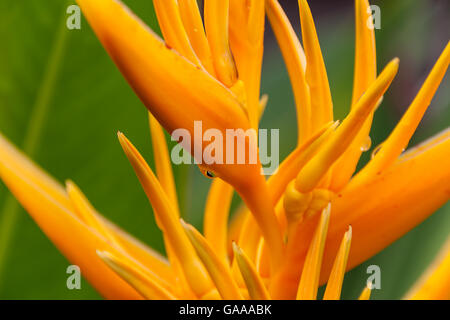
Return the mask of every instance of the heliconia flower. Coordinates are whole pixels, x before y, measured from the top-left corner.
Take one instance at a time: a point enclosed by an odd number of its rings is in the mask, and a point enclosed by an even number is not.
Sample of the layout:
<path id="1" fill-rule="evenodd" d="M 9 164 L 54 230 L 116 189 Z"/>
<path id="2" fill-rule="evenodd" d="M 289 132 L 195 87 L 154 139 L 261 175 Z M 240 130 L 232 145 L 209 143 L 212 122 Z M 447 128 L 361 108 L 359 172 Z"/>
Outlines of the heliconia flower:
<path id="1" fill-rule="evenodd" d="M 201 160 L 207 142 L 200 141 L 201 147 L 194 139 L 195 135 L 194 122 L 201 120 L 203 130 L 213 129 L 218 130 L 226 137 L 226 131 L 232 129 L 241 129 L 245 132 L 252 127 L 250 119 L 254 117 L 259 118 L 259 92 L 251 92 L 258 98 L 257 105 L 253 108 L 246 108 L 245 101 L 251 101 L 251 97 L 246 95 L 247 90 L 242 80 L 237 78 L 236 66 L 229 47 L 228 24 L 229 18 L 228 1 L 209 1 L 205 3 L 205 25 L 209 39 L 204 40 L 206 36 L 203 26 L 199 26 L 193 34 L 187 32 L 198 14 L 198 6 L 191 1 L 181 1 L 179 6 L 175 0 L 154 1 L 157 15 L 163 33 L 167 39 L 165 43 L 127 10 L 119 1 L 78 1 L 81 7 L 97 35 L 145 105 L 169 133 L 179 128 L 187 129 L 191 134 L 191 141 L 181 141 L 182 145 Z M 252 210 L 267 240 L 276 261 L 280 261 L 283 248 L 281 231 L 276 227 L 277 223 L 270 201 L 270 195 L 261 172 L 261 164 L 234 165 L 211 164 L 203 166 L 203 170 L 210 171 L 232 185 Z M 198 57 L 196 50 L 206 50 L 203 46 L 196 48 L 190 39 L 189 34 L 200 42 L 208 41 L 209 52 L 206 56 L 212 59 L 215 72 L 208 73 Z M 248 37 L 244 40 L 250 51 L 259 43 L 262 51 L 262 41 L 253 44 L 254 30 L 248 26 Z M 251 15 L 259 15 L 264 19 L 264 9 L 254 1 L 251 7 Z M 252 73 L 248 78 L 260 77 L 262 60 L 258 66 L 251 69 Z M 256 142 L 246 138 L 247 150 L 257 150 Z M 121 29 L 116 31 L 112 26 L 113 21 L 120 21 Z M 229 156 L 229 152 L 236 154 L 235 150 L 224 150 L 224 157 Z M 199 156 L 194 153 L 196 145 L 202 150 Z M 259 38 L 263 36 L 263 25 L 261 25 Z M 240 50 L 247 51 L 247 46 Z"/>
<path id="2" fill-rule="evenodd" d="M 450 60 L 450 43 L 446 46 L 419 92 L 394 130 L 375 152 L 367 165 L 355 174 L 356 163 L 367 147 L 373 115 L 398 71 L 399 61 L 396 57 L 377 73 L 374 31 L 367 26 L 368 0 L 355 0 L 356 33 L 354 85 L 351 112 L 340 122 L 335 120 L 328 79 L 313 19 L 306 0 L 299 0 L 303 47 L 277 0 L 206 0 L 203 20 L 196 0 L 153 0 L 154 6 L 164 39 L 163 41 L 118 0 L 78 0 L 79 5 L 104 47 L 148 110 L 156 167 L 156 175 L 139 152 L 123 133 L 118 132 L 118 139 L 152 206 L 158 226 L 163 232 L 167 257 L 162 256 L 123 231 L 100 215 L 73 181 L 69 181 L 62 187 L 0 135 L 0 177 L 40 227 L 70 261 L 80 267 L 85 278 L 107 299 L 316 299 L 319 285 L 327 283 L 323 299 L 340 299 L 345 272 L 362 263 L 419 224 L 450 199 L 450 133 L 448 129 L 414 148 L 404 151 L 446 73 Z M 199 161 L 209 143 L 195 140 L 195 121 L 201 121 L 204 130 L 215 129 L 226 135 L 228 129 L 256 129 L 268 99 L 260 96 L 260 88 L 265 14 L 272 25 L 287 67 L 295 97 L 298 125 L 298 145 L 266 182 L 259 159 L 254 164 L 199 164 L 200 169 L 208 176 L 214 176 L 205 209 L 203 234 L 181 219 L 170 159 L 163 129 L 170 133 L 180 128 L 190 132 L 192 139 L 178 141 Z M 450 299 L 449 247 L 447 243 L 437 260 L 405 298 Z M 242 197 L 244 204 L 228 225 L 231 201 L 234 190 Z M 257 140 L 247 139 L 244 143 L 249 150 L 258 150 Z M 369 283 L 362 291 L 360 299 L 370 299 L 371 287 Z"/>

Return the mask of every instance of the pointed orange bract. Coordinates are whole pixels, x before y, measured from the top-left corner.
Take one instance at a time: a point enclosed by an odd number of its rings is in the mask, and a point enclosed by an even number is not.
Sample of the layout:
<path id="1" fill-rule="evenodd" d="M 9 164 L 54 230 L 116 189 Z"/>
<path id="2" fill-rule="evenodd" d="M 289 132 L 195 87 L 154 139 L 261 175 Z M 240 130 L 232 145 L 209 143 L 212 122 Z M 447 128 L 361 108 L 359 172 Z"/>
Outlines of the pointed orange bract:
<path id="1" fill-rule="evenodd" d="M 246 99 L 246 106 L 251 127 L 256 130 L 258 127 L 260 116 L 260 92 L 262 65 L 263 61 L 264 45 L 265 15 L 264 7 L 265 5 L 263 0 L 250 0 L 246 1 L 236 0 L 230 0 L 230 44 L 233 54 L 238 72 L 238 78 L 244 82 Z"/>
<path id="2" fill-rule="evenodd" d="M 303 44 L 307 61 L 305 73 L 307 82 L 310 90 L 311 100 L 312 125 L 313 131 L 315 131 L 327 122 L 333 121 L 333 106 L 328 78 L 313 19 L 309 6 L 306 0 L 299 0 L 299 2 Z"/>
<path id="3" fill-rule="evenodd" d="M 347 265 L 348 257 L 350 252 L 350 248 L 352 236 L 352 230 L 351 225 L 348 230 L 345 234 L 343 238 L 336 258 L 330 275 L 324 295 L 323 300 L 339 300 L 341 294 L 344 277 Z"/>
<path id="4" fill-rule="evenodd" d="M 392 166 L 381 175 L 375 177 L 358 188 L 346 187 L 332 202 L 332 212 L 322 270 L 320 283 L 326 282 L 332 268 L 334 260 L 340 244 L 342 236 L 350 224 L 353 230 L 352 252 L 348 260 L 347 270 L 351 269 L 379 252 L 394 241 L 420 223 L 449 200 L 450 188 L 448 184 L 450 177 L 450 168 L 445 164 L 450 156 L 450 130 L 441 134 L 405 154 Z M 271 295 L 277 298 L 295 298 L 296 285 L 300 276 L 299 271 L 306 255 L 307 247 L 305 243 L 312 235 L 314 223 L 318 219 L 314 217 L 305 221 L 296 230 L 295 237 L 290 240 L 287 246 L 286 260 L 278 273 L 273 279 Z M 413 200 L 420 198 L 420 203 Z M 373 229 L 374 224 L 379 227 Z M 378 236 L 383 233 L 383 237 Z"/>
<path id="5" fill-rule="evenodd" d="M 190 42 L 195 52 L 201 61 L 206 70 L 212 75 L 215 76 L 215 72 L 212 60 L 212 56 L 209 44 L 206 35 L 202 19 L 197 2 L 197 0 L 178 0 L 179 9 L 186 33 L 188 34 Z"/>
<path id="6" fill-rule="evenodd" d="M 360 300 L 370 300 L 372 290 L 371 286 L 366 286 L 363 290 L 359 298 L 357 299 Z"/>
<path id="7" fill-rule="evenodd" d="M 112 254 L 108 252 L 97 251 L 98 256 L 113 270 L 123 279 L 129 283 L 134 288 L 147 299 L 155 300 L 159 300 L 163 299 L 168 300 L 174 300 L 175 296 L 173 295 L 166 289 L 149 277 L 136 265 L 131 264 L 130 261 L 118 258 Z"/>
<path id="8" fill-rule="evenodd" d="M 306 65 L 306 57 L 300 42 L 287 17 L 277 0 L 266 0 L 266 11 L 273 30 L 277 38 L 289 75 L 296 103 L 297 114 L 298 140 L 299 145 L 307 139 L 311 133 L 311 99 L 309 87 L 307 83 L 305 75 Z"/>
<path id="9" fill-rule="evenodd" d="M 177 2 L 176 0 L 153 0 L 153 3 L 161 30 L 167 45 L 173 48 L 188 59 L 193 63 L 202 68 L 202 66 L 190 43 L 188 36 L 182 22 Z"/>
<path id="10" fill-rule="evenodd" d="M 247 118 L 243 108 L 237 100 L 233 93 L 209 75 L 166 46 L 157 35 L 127 9 L 121 2 L 113 0 L 99 0 L 95 1 L 77 0 L 92 27 L 110 55 L 145 105 L 168 132 L 172 133 L 175 129 L 184 128 L 190 131 L 193 138 L 194 121 L 203 121 L 203 130 L 210 128 L 215 128 L 225 132 L 225 129 L 240 128 L 245 129 L 249 127 Z"/>
<path id="11" fill-rule="evenodd" d="M 355 107 L 338 128 L 335 133 L 313 160 L 308 163 L 300 172 L 296 180 L 296 187 L 299 192 L 309 192 L 313 190 L 329 170 L 333 164 L 343 153 L 354 140 L 369 115 L 375 108 L 379 99 L 386 91 L 393 80 L 398 70 L 399 63 L 399 59 L 394 59 L 388 64 L 378 78 L 369 88 L 361 98 Z"/>
<path id="12" fill-rule="evenodd" d="M 7 153 L 14 158 L 0 157 L 0 176 L 11 191 L 24 207 L 47 236 L 67 258 L 72 263 L 80 267 L 84 276 L 98 291 L 104 297 L 110 299 L 143 299 L 138 293 L 105 265 L 101 261 L 96 255 L 96 250 L 100 249 L 118 252 L 100 234 L 87 227 L 70 208 L 58 202 L 53 195 L 33 182 L 33 177 L 28 172 L 39 173 L 40 178 L 46 175 L 42 172 L 17 151 L 12 154 L 7 149 L 13 150 L 12 146 L 0 135 L 0 153 L 5 154 Z M 46 185 L 47 190 L 52 189 L 53 194 L 59 190 L 53 187 L 53 183 Z M 46 177 L 46 181 L 54 181 Z"/>
<path id="13" fill-rule="evenodd" d="M 134 169 L 141 184 L 154 209 L 154 212 L 160 225 L 177 257 L 185 274 L 186 279 L 194 292 L 200 297 L 210 290 L 212 286 L 211 281 L 189 242 L 189 241 L 179 222 L 173 207 L 167 197 L 158 181 L 149 167 L 137 150 L 131 143 L 122 133 L 118 133 L 119 140 L 125 153 Z"/>
<path id="14" fill-rule="evenodd" d="M 227 245 L 227 230 L 229 214 L 233 193 L 233 189 L 230 185 L 219 179 L 217 179 L 212 182 L 205 208 L 204 221 L 204 232 L 205 237 L 214 249 L 217 255 L 226 261 L 228 260 Z"/>
<path id="15" fill-rule="evenodd" d="M 355 0 L 356 37 L 355 54 L 355 65 L 353 85 L 352 108 L 356 105 L 358 101 L 364 93 L 375 80 L 377 76 L 376 49 L 374 30 L 370 12 L 368 14 L 369 2 L 366 0 Z M 359 159 L 365 148 L 364 146 L 370 139 L 369 134 L 371 127 L 373 115 L 370 115 L 352 144 L 336 163 L 331 182 L 330 189 L 336 192 L 341 190 L 349 181 L 355 170 Z M 372 26 L 370 29 L 368 23 Z"/>
<path id="16" fill-rule="evenodd" d="M 268 179 L 268 187 L 271 193 L 272 205 L 276 205 L 280 199 L 289 182 L 294 179 L 299 170 L 317 153 L 320 147 L 331 135 L 339 123 L 331 123 L 325 126 L 309 139 L 302 145 L 298 147 L 283 161 L 275 174 Z M 257 246 L 261 237 L 261 233 L 256 224 L 254 219 L 249 214 L 247 210 L 243 210 L 239 214 L 246 215 L 244 216 L 239 238 L 234 240 L 238 240 L 239 245 L 251 259 L 255 256 Z"/>
<path id="17" fill-rule="evenodd" d="M 370 162 L 358 174 L 353 184 L 358 184 L 369 178 L 378 174 L 383 170 L 387 168 L 397 159 L 407 146 L 410 140 L 421 120 L 448 69 L 450 62 L 450 42 L 448 42 L 446 47 L 439 58 L 416 97 L 396 127 L 386 141 L 382 143 L 381 147 Z"/>
<path id="18" fill-rule="evenodd" d="M 317 296 L 322 260 L 326 241 L 329 222 L 331 207 L 330 203 L 327 208 L 323 210 L 322 214 L 316 229 L 307 254 L 305 260 L 297 293 L 297 300 L 315 300 Z"/>
<path id="19" fill-rule="evenodd" d="M 450 300 L 450 237 L 443 246 L 435 259 L 418 282 L 406 296 L 406 299 L 417 300 Z"/>
<path id="20" fill-rule="evenodd" d="M 120 245 L 113 233 L 109 232 L 109 231 L 97 217 L 94 208 L 81 191 L 72 181 L 67 181 L 66 184 L 67 196 L 71 199 L 74 211 L 81 220 L 88 226 L 93 228 L 109 241 L 111 245 L 116 247 L 118 250 L 122 250 Z"/>
<path id="21" fill-rule="evenodd" d="M 88 280 L 104 297 L 114 299 L 133 299 L 141 297 L 121 280 L 117 281 L 117 276 L 111 274 L 109 269 L 98 265 L 99 260 L 94 253 L 97 249 L 117 252 L 118 257 L 124 253 L 118 250 L 100 233 L 85 224 L 78 216 L 63 188 L 10 144 L 4 137 L 0 135 L 0 177 L 6 184 L 40 227 L 64 255 L 74 264 L 78 265 L 83 270 L 83 274 Z M 162 282 L 169 283 L 173 282 L 173 274 L 165 259 L 155 252 L 148 248 L 104 218 L 99 216 L 97 212 L 91 212 L 95 217 L 120 245 L 128 254 L 154 273 Z M 71 238 L 67 238 L 67 234 L 72 234 Z"/>
<path id="22" fill-rule="evenodd" d="M 154 117 L 149 112 L 149 122 L 153 146 L 156 170 L 157 175 L 160 182 L 164 190 L 171 201 L 178 216 L 180 215 L 179 213 L 178 200 L 170 157 L 163 129 Z"/>
<path id="23" fill-rule="evenodd" d="M 270 297 L 264 284 L 251 261 L 239 247 L 233 241 L 233 248 L 236 260 L 240 270 L 242 276 L 245 282 L 249 292 L 250 298 L 254 300 L 268 300 Z"/>
<path id="24" fill-rule="evenodd" d="M 207 38 L 212 52 L 213 62 L 218 79 L 228 87 L 233 86 L 237 79 L 237 72 L 233 56 L 230 49 L 229 40 L 229 0 L 206 0 L 204 6 L 205 26 Z"/>
<path id="25" fill-rule="evenodd" d="M 219 292 L 223 299 L 230 300 L 242 299 L 237 286 L 233 280 L 227 262 L 222 260 L 217 256 L 204 237 L 196 230 L 191 226 L 182 221 L 182 224 L 184 229 L 196 251 L 206 268 L 211 278 L 214 282 Z"/>

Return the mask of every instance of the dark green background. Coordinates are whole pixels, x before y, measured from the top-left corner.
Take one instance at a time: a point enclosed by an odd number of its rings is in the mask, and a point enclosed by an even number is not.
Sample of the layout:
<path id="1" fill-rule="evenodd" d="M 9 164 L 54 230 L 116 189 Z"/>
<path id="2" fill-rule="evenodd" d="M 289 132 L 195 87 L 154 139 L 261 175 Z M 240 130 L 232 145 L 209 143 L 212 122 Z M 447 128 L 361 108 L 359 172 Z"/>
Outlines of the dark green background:
<path id="1" fill-rule="evenodd" d="M 54 0 L 0 0 L 0 131 L 28 153 L 32 158 L 60 181 L 71 178 L 80 186 L 100 212 L 140 239 L 157 249 L 162 250 L 161 235 L 153 220 L 150 206 L 116 139 L 117 130 L 124 131 L 151 163 L 152 155 L 145 110 L 107 55 L 83 18 L 81 30 L 68 31 L 65 26 L 67 2 Z M 376 31 L 379 69 L 395 56 L 401 59 L 400 71 L 377 114 L 371 135 L 375 145 L 386 137 L 406 108 L 449 39 L 448 1 L 398 0 L 394 1 L 377 1 L 382 13 L 382 29 Z M 83 280 L 81 291 L 66 289 L 66 267 L 70 264 L 56 249 L 22 209 L 4 210 L 10 195 L 0 182 L 0 299 L 94 299 L 100 296 Z M 424 223 L 372 259 L 348 274 L 344 284 L 344 298 L 350 299 L 358 296 L 368 276 L 365 271 L 370 264 L 380 265 L 382 272 L 382 289 L 374 292 L 373 298 L 400 298 L 419 276 L 450 232 L 450 207 L 448 203 Z M 353 0 L 343 1 L 311 1 L 332 90 L 336 118 L 342 119 L 347 112 L 351 96 L 353 65 L 354 35 Z M 268 30 L 263 75 L 263 93 L 269 93 L 270 101 L 261 126 L 267 128 L 280 128 L 282 158 L 295 146 L 296 132 L 293 99 L 284 65 L 270 29 Z M 181 207 L 187 220 L 201 228 L 203 207 L 209 183 L 194 167 L 175 167 Z M 449 81 L 445 79 L 413 141 L 421 141 L 447 127 L 450 119 Z M 125 2 L 153 28 L 158 30 L 150 0 L 130 0 Z M 299 19 L 295 1 L 282 1 L 287 7 L 296 27 Z"/>

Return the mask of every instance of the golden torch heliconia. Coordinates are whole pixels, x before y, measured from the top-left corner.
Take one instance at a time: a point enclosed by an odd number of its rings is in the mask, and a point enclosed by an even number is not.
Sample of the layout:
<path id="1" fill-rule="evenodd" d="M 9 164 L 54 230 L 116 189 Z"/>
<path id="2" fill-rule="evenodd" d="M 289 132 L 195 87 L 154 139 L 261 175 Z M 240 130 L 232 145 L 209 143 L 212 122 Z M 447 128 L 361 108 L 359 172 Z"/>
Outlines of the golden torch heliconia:
<path id="1" fill-rule="evenodd" d="M 86 278 L 106 299 L 316 299 L 319 286 L 326 283 L 324 299 L 340 299 L 345 272 L 373 256 L 419 224 L 450 199 L 450 130 L 446 130 L 415 147 L 405 150 L 446 73 L 450 60 L 450 47 L 448 43 L 411 104 L 395 128 L 362 169 L 355 172 L 360 155 L 370 147 L 369 135 L 374 114 L 399 69 L 399 59 L 393 58 L 378 74 L 374 33 L 366 0 L 355 0 L 356 35 L 353 95 L 350 112 L 341 122 L 334 119 L 332 98 L 325 66 L 312 15 L 306 0 L 298 0 L 303 46 L 277 0 L 204 0 L 203 19 L 196 0 L 152 0 L 164 40 L 156 34 L 118 0 L 77 0 L 90 25 L 108 53 L 149 112 L 149 120 L 156 170 L 156 175 L 139 152 L 122 132 L 118 132 L 118 139 L 150 202 L 159 228 L 163 231 L 166 257 L 141 243 L 99 214 L 74 182 L 68 181 L 64 188 L 29 160 L 0 134 L 0 177 L 31 216 L 67 259 L 81 268 Z M 298 128 L 298 145 L 269 179 L 261 174 L 262 165 L 259 159 L 254 163 L 200 163 L 199 168 L 207 176 L 214 177 L 205 207 L 203 234 L 181 219 L 171 162 L 163 130 L 171 134 L 180 127 L 195 137 L 195 121 L 201 121 L 203 130 L 214 129 L 226 136 L 227 130 L 256 131 L 268 98 L 260 92 L 265 22 L 266 15 L 275 34 L 289 74 L 295 99 Z M 405 298 L 432 299 L 450 299 L 450 248 L 447 243 L 435 262 Z M 208 146 L 208 141 L 192 139 L 178 142 L 197 158 Z M 244 203 L 229 222 L 231 200 L 235 190 Z M 242 139 L 246 149 L 258 152 L 258 139 Z M 360 299 L 370 299 L 371 288 L 362 282 Z M 222 152 L 235 155 L 240 145 Z"/>

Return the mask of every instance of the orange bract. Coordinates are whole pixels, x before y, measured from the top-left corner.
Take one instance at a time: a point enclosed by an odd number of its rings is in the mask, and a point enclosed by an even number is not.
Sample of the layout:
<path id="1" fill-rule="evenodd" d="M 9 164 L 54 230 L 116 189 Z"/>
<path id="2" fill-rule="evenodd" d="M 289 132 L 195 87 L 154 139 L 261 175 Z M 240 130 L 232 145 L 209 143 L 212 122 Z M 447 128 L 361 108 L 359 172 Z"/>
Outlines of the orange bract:
<path id="1" fill-rule="evenodd" d="M 108 53 L 150 113 L 150 126 L 155 157 L 156 175 L 139 152 L 122 133 L 118 134 L 119 141 L 152 205 L 157 223 L 164 235 L 167 259 L 141 244 L 101 216 L 73 182 L 68 182 L 65 190 L 18 151 L 0 134 L 0 177 L 47 235 L 70 261 L 81 266 L 86 277 L 105 298 L 118 299 L 316 299 L 319 285 L 328 282 L 324 299 L 340 299 L 345 272 L 369 258 L 413 228 L 449 200 L 450 168 L 447 163 L 450 156 L 450 131 L 446 130 L 413 149 L 402 153 L 423 116 L 447 70 L 450 60 L 450 43 L 446 47 L 405 115 L 373 159 L 359 172 L 354 172 L 370 130 L 373 115 L 399 69 L 399 59 L 393 59 L 377 76 L 374 31 L 366 26 L 368 0 L 355 0 L 356 33 L 354 86 L 351 111 L 341 123 L 333 120 L 333 104 L 324 62 L 312 15 L 306 0 L 299 0 L 304 51 L 278 0 L 205 0 L 204 24 L 195 0 L 153 0 L 164 39 L 163 41 L 118 0 L 77 0 L 87 19 Z M 170 133 L 177 129 L 185 129 L 195 137 L 194 121 L 202 121 L 203 130 L 215 129 L 224 134 L 230 129 L 256 129 L 268 99 L 260 96 L 260 89 L 265 13 L 272 25 L 286 63 L 295 96 L 298 125 L 298 146 L 280 166 L 278 172 L 266 181 L 259 158 L 255 164 L 202 164 L 201 169 L 215 174 L 205 212 L 204 235 L 180 219 L 180 212 L 171 164 L 163 129 Z M 448 246 L 444 257 L 410 296 L 416 298 L 445 298 L 448 291 Z M 240 195 L 244 204 L 234 221 L 228 226 L 229 210 L 234 190 Z M 195 156 L 194 149 L 204 150 L 208 144 L 192 139 L 179 142 Z M 242 141 L 249 150 L 258 150 L 257 141 Z M 359 299 L 370 299 L 371 287 L 367 285 Z"/>

